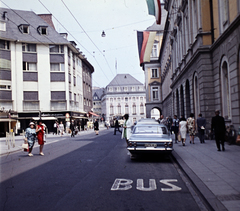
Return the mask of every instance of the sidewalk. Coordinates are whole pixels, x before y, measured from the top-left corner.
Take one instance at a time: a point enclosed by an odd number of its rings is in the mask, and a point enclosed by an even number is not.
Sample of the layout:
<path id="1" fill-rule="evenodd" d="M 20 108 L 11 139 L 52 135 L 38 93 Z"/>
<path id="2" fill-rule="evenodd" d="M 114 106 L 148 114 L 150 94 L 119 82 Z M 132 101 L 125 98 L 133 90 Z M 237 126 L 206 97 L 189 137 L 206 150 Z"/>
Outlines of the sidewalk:
<path id="1" fill-rule="evenodd" d="M 195 144 L 189 144 L 189 137 L 187 137 L 186 146 L 182 146 L 182 143 L 174 144 L 174 148 L 173 155 L 182 168 L 186 173 L 214 210 L 219 211 L 221 210 L 238 211 L 240 210 L 240 146 L 235 145 L 231 145 L 225 144 L 225 151 L 218 151 L 214 140 L 205 140 L 206 144 L 201 144 L 197 136 L 195 139 Z"/>
<path id="2" fill-rule="evenodd" d="M 16 136 L 15 137 L 15 147 L 12 146 L 10 142 L 10 149 L 8 149 L 8 145 L 6 145 L 6 137 L 1 137 L 0 140 L 0 156 L 19 151 L 22 151 L 22 147 L 21 147 L 24 142 L 24 137 L 20 135 Z M 51 143 L 51 139 L 52 141 L 57 139 L 61 140 L 61 139 L 70 137 L 70 134 L 63 133 L 65 134 L 61 137 L 60 135 L 54 135 L 51 133 L 49 134 L 47 134 L 47 140 L 46 144 Z M 86 134 L 90 133 L 94 133 L 94 130 L 92 129 L 90 129 L 86 131 L 81 131 L 77 136 L 85 135 Z M 106 128 L 100 125 L 100 131 L 103 130 L 107 129 Z M 35 144 L 36 146 L 36 143 Z"/>

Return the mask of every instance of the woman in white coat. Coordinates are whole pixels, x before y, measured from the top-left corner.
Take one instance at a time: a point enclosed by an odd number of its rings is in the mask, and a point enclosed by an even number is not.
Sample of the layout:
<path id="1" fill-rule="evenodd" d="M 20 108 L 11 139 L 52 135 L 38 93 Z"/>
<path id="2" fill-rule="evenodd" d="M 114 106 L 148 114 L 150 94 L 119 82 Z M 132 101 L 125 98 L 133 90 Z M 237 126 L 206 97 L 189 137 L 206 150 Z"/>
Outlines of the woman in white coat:
<path id="1" fill-rule="evenodd" d="M 127 145 L 128 147 L 128 141 L 131 135 L 131 127 L 132 125 L 130 120 L 129 119 L 129 115 L 127 114 L 124 115 L 125 121 L 123 125 L 122 138 L 123 140 L 125 137 Z"/>

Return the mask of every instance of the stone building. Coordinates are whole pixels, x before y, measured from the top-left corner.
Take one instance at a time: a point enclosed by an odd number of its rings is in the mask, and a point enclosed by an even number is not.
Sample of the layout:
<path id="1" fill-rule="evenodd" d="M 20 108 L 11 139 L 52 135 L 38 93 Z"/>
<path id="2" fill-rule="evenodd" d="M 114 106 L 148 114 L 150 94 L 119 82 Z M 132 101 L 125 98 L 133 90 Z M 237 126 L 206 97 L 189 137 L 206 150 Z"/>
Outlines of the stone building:
<path id="1" fill-rule="evenodd" d="M 1 13 L 0 22 L 0 96 L 0 104 L 5 110 L 9 110 L 17 112 L 17 118 L 20 123 L 19 129 L 25 129 L 30 121 L 41 118 L 51 131 L 53 124 L 55 120 L 70 121 L 68 117 L 77 119 L 81 119 L 88 110 L 83 104 L 83 98 L 86 94 L 83 90 L 83 84 L 87 82 L 87 92 L 91 97 L 91 74 L 93 71 L 93 67 L 79 51 L 75 42 L 66 40 L 68 34 L 60 34 L 55 30 L 50 14 L 46 15 L 38 15 L 31 11 L 12 10 L 4 8 L 0 8 Z M 6 121 L 0 128 L 7 132 Z M 87 106 L 91 107 L 91 99 Z M 85 80 L 85 75 L 89 76 Z"/>
<path id="2" fill-rule="evenodd" d="M 210 129 L 211 118 L 214 114 L 215 109 L 219 109 L 227 124 L 233 124 L 236 129 L 240 124 L 240 46 L 240 2 L 237 0 L 210 1 L 212 0 L 195 0 L 191 1 L 183 0 L 166 0 L 164 6 L 168 13 L 165 25 L 162 46 L 159 59 L 162 72 L 162 100 L 163 114 L 166 116 L 176 114 L 188 117 L 191 112 L 195 114 L 195 119 L 200 112 L 207 120 L 207 129 Z"/>
<path id="3" fill-rule="evenodd" d="M 92 100 L 93 102 L 93 112 L 99 116 L 100 119 L 102 116 L 102 107 L 101 103 L 102 97 L 104 93 L 104 88 L 95 87 L 94 86 L 92 90 L 93 94 Z"/>
<path id="4" fill-rule="evenodd" d="M 146 101 L 146 94 L 144 85 L 137 80 L 129 74 L 117 74 L 113 80 L 106 86 L 104 94 L 102 97 L 102 112 L 105 116 L 105 120 L 108 121 L 113 120 L 114 117 L 121 116 L 125 114 L 129 114 L 129 118 L 132 123 L 146 117 L 145 105 Z"/>

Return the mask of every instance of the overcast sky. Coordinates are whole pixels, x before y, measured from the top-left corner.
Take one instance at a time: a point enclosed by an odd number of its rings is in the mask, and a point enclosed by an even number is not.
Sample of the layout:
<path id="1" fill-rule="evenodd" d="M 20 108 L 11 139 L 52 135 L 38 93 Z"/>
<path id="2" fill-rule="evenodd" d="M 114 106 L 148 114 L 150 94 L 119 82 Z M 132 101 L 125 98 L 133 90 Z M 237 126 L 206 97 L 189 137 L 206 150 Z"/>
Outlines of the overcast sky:
<path id="1" fill-rule="evenodd" d="M 50 13 L 54 16 L 53 20 L 56 30 L 62 33 L 66 32 L 65 28 L 69 31 L 68 40 L 70 41 L 74 40 L 88 60 L 93 66 L 95 70 L 93 74 L 93 86 L 104 87 L 114 78 L 117 73 L 128 73 L 144 84 L 144 73 L 139 65 L 139 61 L 137 45 L 137 39 L 136 32 L 144 30 L 153 24 L 155 20 L 153 16 L 148 15 L 146 0 L 1 0 L 1 7 L 8 7 L 12 9 L 27 10 L 33 11 L 37 14 L 41 14 Z M 102 37 L 101 34 L 104 29 L 107 37 Z"/>

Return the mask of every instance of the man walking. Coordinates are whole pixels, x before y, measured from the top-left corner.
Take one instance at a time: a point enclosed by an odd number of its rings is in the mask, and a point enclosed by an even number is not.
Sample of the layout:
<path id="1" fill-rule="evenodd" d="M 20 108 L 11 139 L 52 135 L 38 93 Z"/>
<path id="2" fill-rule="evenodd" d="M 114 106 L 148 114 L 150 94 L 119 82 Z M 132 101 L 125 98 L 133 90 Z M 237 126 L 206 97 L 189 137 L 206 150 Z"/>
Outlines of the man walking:
<path id="1" fill-rule="evenodd" d="M 198 116 L 197 121 L 198 132 L 200 141 L 200 143 L 205 143 L 204 139 L 204 135 L 206 124 L 206 119 L 202 117 L 202 116 L 201 112 Z"/>
<path id="2" fill-rule="evenodd" d="M 115 119 L 115 126 L 114 131 L 114 135 L 116 135 L 116 133 L 117 129 L 120 133 L 122 133 L 119 128 L 120 127 L 119 124 L 118 119 Z"/>
<path id="3" fill-rule="evenodd" d="M 222 147 L 222 151 L 226 150 L 225 149 L 224 147 L 225 135 L 226 130 L 225 126 L 225 122 L 223 117 L 219 116 L 220 113 L 218 109 L 217 111 L 216 109 L 215 114 L 217 116 L 213 117 L 212 116 L 211 128 L 211 132 L 213 132 L 214 130 L 216 143 L 218 150 L 219 151 L 221 151 L 220 146 L 221 143 Z"/>
<path id="4" fill-rule="evenodd" d="M 74 121 L 73 119 L 70 125 L 71 135 L 71 137 L 75 137 L 75 126 Z"/>

